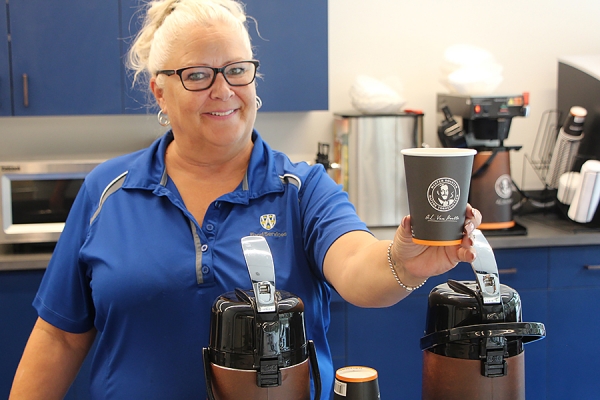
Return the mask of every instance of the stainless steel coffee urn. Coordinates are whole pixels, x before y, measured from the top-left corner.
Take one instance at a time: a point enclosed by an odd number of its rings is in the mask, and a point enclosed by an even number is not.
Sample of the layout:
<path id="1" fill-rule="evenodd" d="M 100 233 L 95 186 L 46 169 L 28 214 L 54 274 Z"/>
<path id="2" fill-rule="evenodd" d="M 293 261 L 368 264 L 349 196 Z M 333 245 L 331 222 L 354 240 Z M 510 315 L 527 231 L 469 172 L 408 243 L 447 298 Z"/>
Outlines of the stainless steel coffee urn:
<path id="1" fill-rule="evenodd" d="M 209 400 L 309 400 L 311 391 L 310 376 L 312 372 L 316 399 L 320 399 L 320 377 L 314 344 L 306 339 L 304 321 L 304 304 L 300 298 L 288 292 L 275 290 L 274 267 L 271 253 L 265 238 L 253 236 L 242 238 L 242 247 L 252 282 L 252 289 L 224 293 L 216 299 L 212 308 L 210 342 L 209 347 L 203 349 L 206 386 Z"/>
<path id="2" fill-rule="evenodd" d="M 408 214 L 408 204 L 403 159 L 400 150 L 420 146 L 423 139 L 423 112 L 416 111 L 393 114 L 364 114 L 356 112 L 336 113 L 334 123 L 334 140 L 332 152 L 332 160 L 339 168 L 336 172 L 336 181 L 343 186 L 355 208 L 359 217 L 370 227 L 397 227 L 404 216 Z"/>
<path id="3" fill-rule="evenodd" d="M 506 400 L 525 400 L 525 373 L 524 344 L 545 337 L 545 325 L 538 322 L 522 322 L 521 299 L 515 290 L 499 282 L 498 271 L 493 253 L 481 231 L 475 230 L 475 246 L 478 256 L 472 265 L 477 281 L 449 281 L 434 288 L 429 295 L 425 335 L 420 339 L 423 352 L 422 400 L 475 400 L 483 399 Z"/>

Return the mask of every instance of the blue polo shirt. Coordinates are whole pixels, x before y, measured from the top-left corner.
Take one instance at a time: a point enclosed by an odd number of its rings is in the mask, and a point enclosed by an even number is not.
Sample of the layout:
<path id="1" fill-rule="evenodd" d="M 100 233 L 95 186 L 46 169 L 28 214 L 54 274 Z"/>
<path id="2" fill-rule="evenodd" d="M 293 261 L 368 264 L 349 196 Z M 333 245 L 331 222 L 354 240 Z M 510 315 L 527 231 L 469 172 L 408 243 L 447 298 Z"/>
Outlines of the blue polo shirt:
<path id="1" fill-rule="evenodd" d="M 87 176 L 74 204 L 33 304 L 41 318 L 67 332 L 83 333 L 95 326 L 98 331 L 97 344 L 92 363 L 91 393 L 93 399 L 204 399 L 206 394 L 203 378 L 202 348 L 208 346 L 211 307 L 216 297 L 237 287 L 249 289 L 251 285 L 240 242 L 243 236 L 260 235 L 265 237 L 273 254 L 277 288 L 298 295 L 305 304 L 306 336 L 315 342 L 323 386 L 323 399 L 328 399 L 332 389 L 334 373 L 326 333 L 329 323 L 330 288 L 323 277 L 322 266 L 326 252 L 336 239 L 347 232 L 367 229 L 357 216 L 344 191 L 329 178 L 323 167 L 291 162 L 284 154 L 271 150 L 255 130 L 252 136 L 254 143 L 247 174 L 236 190 L 220 197 L 209 206 L 203 221 L 196 221 L 186 208 L 175 186 L 166 173 L 164 154 L 173 137 L 170 131 L 146 149 L 110 160 L 100 165 Z"/>

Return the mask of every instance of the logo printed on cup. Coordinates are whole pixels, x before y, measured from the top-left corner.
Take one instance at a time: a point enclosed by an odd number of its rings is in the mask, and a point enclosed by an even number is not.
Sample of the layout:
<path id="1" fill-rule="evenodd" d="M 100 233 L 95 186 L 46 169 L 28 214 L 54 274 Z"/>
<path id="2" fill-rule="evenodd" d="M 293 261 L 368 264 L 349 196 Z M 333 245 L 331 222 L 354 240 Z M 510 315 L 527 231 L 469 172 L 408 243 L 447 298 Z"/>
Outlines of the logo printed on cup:
<path id="1" fill-rule="evenodd" d="M 432 208 L 439 212 L 447 212 L 456 207 L 460 198 L 460 188 L 458 184 L 454 179 L 446 177 L 435 179 L 430 185 L 427 190 L 427 198 Z"/>

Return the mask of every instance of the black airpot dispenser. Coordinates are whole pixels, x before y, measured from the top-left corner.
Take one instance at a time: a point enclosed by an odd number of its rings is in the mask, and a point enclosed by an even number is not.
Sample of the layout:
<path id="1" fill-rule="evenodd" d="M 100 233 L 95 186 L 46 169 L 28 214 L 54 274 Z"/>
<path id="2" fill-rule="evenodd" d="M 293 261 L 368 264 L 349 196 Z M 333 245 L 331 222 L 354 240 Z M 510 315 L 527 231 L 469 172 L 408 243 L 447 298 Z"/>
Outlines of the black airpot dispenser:
<path id="1" fill-rule="evenodd" d="M 498 271 L 493 251 L 481 231 L 476 229 L 474 245 L 478 256 L 472 265 L 477 281 L 457 281 L 451 280 L 434 288 L 429 294 L 425 335 L 420 339 L 423 352 L 422 400 L 461 400 L 472 399 L 521 400 L 525 398 L 524 344 L 546 337 L 545 326 L 538 322 L 522 322 L 521 298 L 515 290 L 499 282 Z"/>
<path id="2" fill-rule="evenodd" d="M 204 366 L 208 400 L 310 400 L 310 375 L 312 371 L 315 390 L 315 399 L 320 399 L 321 390 L 319 369 L 313 342 L 306 339 L 304 320 L 304 304 L 300 298 L 288 292 L 276 290 L 273 259 L 265 237 L 249 236 L 241 239 L 242 248 L 252 283 L 252 290 L 237 289 L 223 294 L 216 299 L 212 307 L 210 341 L 209 347 L 203 349 Z"/>

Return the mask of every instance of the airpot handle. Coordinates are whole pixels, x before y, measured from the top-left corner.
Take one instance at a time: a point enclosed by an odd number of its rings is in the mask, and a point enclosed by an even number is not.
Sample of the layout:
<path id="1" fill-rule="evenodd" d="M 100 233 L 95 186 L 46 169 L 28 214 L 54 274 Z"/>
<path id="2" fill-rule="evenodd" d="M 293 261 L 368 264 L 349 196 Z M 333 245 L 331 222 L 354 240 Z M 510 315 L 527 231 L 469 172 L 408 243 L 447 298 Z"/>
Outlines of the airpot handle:
<path id="1" fill-rule="evenodd" d="M 474 246 L 477 253 L 477 257 L 471 264 L 476 277 L 477 283 L 481 292 L 482 298 L 484 304 L 501 304 L 501 297 L 499 275 L 497 265 L 493 251 L 486 238 L 480 230 L 473 231 L 474 241 Z"/>
<path id="2" fill-rule="evenodd" d="M 248 236 L 241 239 L 242 248 L 250 277 L 256 300 L 258 313 L 277 312 L 275 297 L 275 278 L 274 265 L 272 255 L 266 239 L 261 236 Z"/>
<path id="3" fill-rule="evenodd" d="M 255 367 L 258 368 L 257 383 L 258 387 L 272 387 L 281 385 L 281 373 L 279 369 L 280 344 L 280 324 L 276 297 L 274 264 L 272 254 L 265 238 L 261 236 L 249 236 L 241 238 L 241 245 L 251 280 L 255 298 L 255 321 L 257 330 L 255 347 L 257 351 L 255 355 Z"/>

